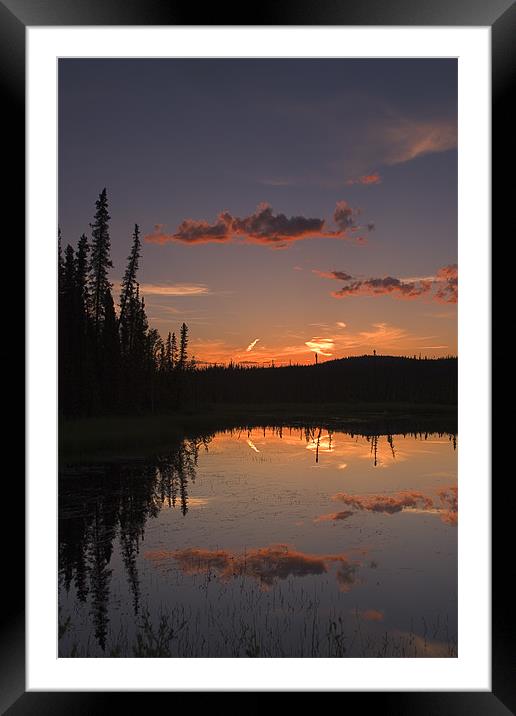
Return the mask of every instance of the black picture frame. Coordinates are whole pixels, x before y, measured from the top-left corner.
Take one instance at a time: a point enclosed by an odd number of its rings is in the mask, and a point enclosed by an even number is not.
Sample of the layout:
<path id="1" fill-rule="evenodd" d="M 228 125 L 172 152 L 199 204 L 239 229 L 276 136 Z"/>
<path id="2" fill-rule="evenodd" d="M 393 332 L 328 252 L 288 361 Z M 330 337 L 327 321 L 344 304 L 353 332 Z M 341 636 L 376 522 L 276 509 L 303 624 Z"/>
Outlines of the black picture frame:
<path id="1" fill-rule="evenodd" d="M 4 156 L 4 178 L 8 178 L 4 193 L 5 242 L 23 248 L 25 185 L 25 31 L 27 26 L 104 25 L 303 25 L 491 26 L 492 34 L 492 217 L 501 223 L 501 215 L 506 219 L 512 182 L 507 180 L 504 169 L 512 170 L 514 155 L 514 111 L 511 106 L 511 79 L 516 77 L 514 42 L 516 35 L 516 6 L 513 0 L 370 0 L 307 0 L 262 2 L 247 16 L 235 13 L 234 5 L 203 7 L 201 13 L 195 4 L 163 0 L 0 0 L 0 78 Z M 352 692 L 346 694 L 346 709 L 359 695 L 361 707 L 377 708 L 388 714 L 503 716 L 515 711 L 515 661 L 512 592 L 507 588 L 509 533 L 513 508 L 506 492 L 510 474 L 499 473 L 492 486 L 492 690 L 460 692 Z M 4 607 L 1 612 L 0 653 L 0 711 L 11 716 L 26 714 L 94 714 L 110 710 L 124 693 L 25 692 L 25 588 L 24 563 L 23 485 L 19 466 L 11 472 L 4 472 L 4 487 L 8 492 L 4 505 L 4 517 L 16 507 L 19 513 L 5 538 L 8 546 L 4 551 Z M 509 302 L 506 282 L 496 282 L 492 276 L 492 316 L 498 316 Z M 492 380 L 493 398 L 496 394 L 496 375 L 503 375 L 506 352 L 492 348 Z M 492 455 L 496 455 L 496 436 L 502 434 L 499 414 L 492 408 Z M 22 320 L 13 329 L 18 354 L 15 364 L 20 365 L 19 353 L 23 344 Z M 135 707 L 139 694 L 126 693 Z M 6 146 L 12 150 L 10 163 L 5 158 Z M 492 259 L 496 258 L 493 244 Z"/>

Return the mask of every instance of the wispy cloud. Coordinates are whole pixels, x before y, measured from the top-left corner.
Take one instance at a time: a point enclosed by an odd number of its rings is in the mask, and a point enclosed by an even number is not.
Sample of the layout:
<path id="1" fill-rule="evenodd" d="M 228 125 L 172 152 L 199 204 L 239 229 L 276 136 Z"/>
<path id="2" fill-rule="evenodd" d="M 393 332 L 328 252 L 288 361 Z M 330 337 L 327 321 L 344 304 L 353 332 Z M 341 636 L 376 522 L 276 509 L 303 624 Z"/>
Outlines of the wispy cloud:
<path id="1" fill-rule="evenodd" d="M 191 296 L 206 295 L 211 293 L 209 288 L 204 284 L 187 284 L 183 283 L 171 284 L 151 284 L 145 283 L 140 285 L 140 294 L 145 295 L 174 296 Z"/>
<path id="2" fill-rule="evenodd" d="M 417 348 L 419 348 L 423 350 L 429 350 L 433 349 L 434 350 L 448 348 L 448 344 L 440 344 L 438 345 L 427 345 L 417 346 Z"/>
<path id="3" fill-rule="evenodd" d="M 373 185 L 382 183 L 382 178 L 378 172 L 373 172 L 373 173 L 360 176 L 356 178 L 351 178 L 346 181 L 346 185 Z"/>
<path id="4" fill-rule="evenodd" d="M 279 187 L 291 186 L 295 183 L 293 180 L 285 178 L 267 178 L 259 180 L 259 183 L 266 186 Z"/>
<path id="5" fill-rule="evenodd" d="M 247 346 L 246 351 L 246 352 L 250 352 L 256 345 L 260 339 L 261 338 L 257 338 L 254 340 Z"/>
<path id="6" fill-rule="evenodd" d="M 426 313 L 424 317 L 428 317 L 438 319 L 445 319 L 452 320 L 450 319 L 456 320 L 457 316 L 455 311 L 445 311 L 447 312 Z"/>
<path id="7" fill-rule="evenodd" d="M 399 118 L 386 124 L 383 130 L 383 139 L 385 143 L 385 163 L 390 164 L 398 164 L 406 162 L 427 154 L 447 151 L 457 147 L 457 122 L 453 120 L 421 121 Z"/>
<path id="8" fill-rule="evenodd" d="M 312 352 L 317 353 L 321 355 L 327 356 L 331 356 L 335 348 L 335 344 L 333 338 L 317 338 L 317 337 L 305 342 L 305 344 Z"/>
<path id="9" fill-rule="evenodd" d="M 242 218 L 234 216 L 227 211 L 221 212 L 213 223 L 204 220 L 186 219 L 181 222 L 175 233 L 165 233 L 163 224 L 156 224 L 153 232 L 145 236 L 146 242 L 161 244 L 172 242 L 180 242 L 188 244 L 217 243 L 226 243 L 234 239 L 240 239 L 246 242 L 267 245 L 274 248 L 284 248 L 296 241 L 312 238 L 353 239 L 359 243 L 365 240 L 364 234 L 372 230 L 373 224 L 361 225 L 356 222 L 360 211 L 351 207 L 344 200 L 336 203 L 333 219 L 336 229 L 329 228 L 325 219 L 300 216 L 289 217 L 281 213 L 275 214 L 271 206 L 265 202 L 259 205 L 254 213 Z"/>

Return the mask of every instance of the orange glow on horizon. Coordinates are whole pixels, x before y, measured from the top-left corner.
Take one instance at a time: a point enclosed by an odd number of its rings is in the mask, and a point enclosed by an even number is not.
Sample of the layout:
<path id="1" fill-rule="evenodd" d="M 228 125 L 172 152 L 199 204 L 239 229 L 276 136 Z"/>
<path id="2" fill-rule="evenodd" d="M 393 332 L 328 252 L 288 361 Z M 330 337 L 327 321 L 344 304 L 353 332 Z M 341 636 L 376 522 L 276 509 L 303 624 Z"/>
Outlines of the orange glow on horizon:
<path id="1" fill-rule="evenodd" d="M 285 334 L 292 337 L 290 343 L 284 343 L 285 338 L 277 335 L 269 339 L 265 336 L 259 338 L 245 337 L 237 344 L 227 341 L 222 338 L 210 339 L 192 338 L 190 345 L 191 353 L 200 365 L 211 364 L 238 364 L 250 366 L 267 366 L 310 365 L 316 362 L 320 363 L 341 358 L 369 355 L 383 355 L 426 358 L 447 357 L 456 353 L 448 343 L 435 341 L 436 335 L 417 335 L 404 328 L 384 322 L 375 323 L 363 330 L 352 331 L 345 322 L 339 322 L 336 329 L 334 325 L 316 324 L 325 331 L 314 335 L 309 328 L 295 333 L 291 332 Z"/>

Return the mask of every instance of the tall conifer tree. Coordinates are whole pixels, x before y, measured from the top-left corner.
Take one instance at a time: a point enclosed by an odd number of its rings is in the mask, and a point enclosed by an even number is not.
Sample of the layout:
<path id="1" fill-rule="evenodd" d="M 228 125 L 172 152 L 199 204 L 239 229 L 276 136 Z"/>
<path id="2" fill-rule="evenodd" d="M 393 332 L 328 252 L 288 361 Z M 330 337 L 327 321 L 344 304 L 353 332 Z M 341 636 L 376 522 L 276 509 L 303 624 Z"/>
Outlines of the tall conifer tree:
<path id="1" fill-rule="evenodd" d="M 165 343 L 165 353 L 164 357 L 165 369 L 166 372 L 170 372 L 173 366 L 172 359 L 172 346 L 171 333 L 169 330 Z"/>
<path id="2" fill-rule="evenodd" d="M 92 237 L 90 267 L 90 284 L 92 308 L 92 317 L 95 335 L 97 339 L 100 337 L 101 325 L 104 318 L 104 308 L 110 302 L 106 302 L 106 294 L 110 292 L 111 286 L 108 276 L 108 271 L 112 266 L 110 250 L 109 219 L 107 193 L 105 187 L 96 202 L 96 212 L 94 218 L 94 222 L 90 225 L 92 229 Z"/>
<path id="3" fill-rule="evenodd" d="M 85 234 L 82 234 L 79 240 L 76 255 L 76 282 L 78 310 L 81 315 L 81 321 L 84 327 L 89 311 L 89 297 L 88 274 L 88 257 L 89 249 L 88 240 Z"/>
<path id="4" fill-rule="evenodd" d="M 135 224 L 133 235 L 133 242 L 126 270 L 121 284 L 119 322 L 122 353 L 127 357 L 130 353 L 133 346 L 134 332 L 136 327 L 137 315 L 135 308 L 135 298 L 137 287 L 137 281 L 136 279 L 141 248 L 139 225 Z"/>
<path id="5" fill-rule="evenodd" d="M 178 366 L 181 370 L 187 368 L 187 362 L 188 356 L 187 352 L 188 342 L 188 329 L 187 324 L 183 323 L 180 330 L 180 340 L 179 353 Z"/>
<path id="6" fill-rule="evenodd" d="M 134 225 L 133 242 L 130 254 L 128 258 L 128 264 L 121 284 L 119 321 L 122 324 L 124 320 L 126 309 L 132 296 L 134 296 L 136 289 L 136 277 L 138 269 L 138 265 L 141 249 L 141 241 L 139 237 L 140 233 L 138 224 Z"/>
<path id="7" fill-rule="evenodd" d="M 171 363 L 172 367 L 176 367 L 178 360 L 178 351 L 177 340 L 175 332 L 173 332 L 171 338 Z"/>

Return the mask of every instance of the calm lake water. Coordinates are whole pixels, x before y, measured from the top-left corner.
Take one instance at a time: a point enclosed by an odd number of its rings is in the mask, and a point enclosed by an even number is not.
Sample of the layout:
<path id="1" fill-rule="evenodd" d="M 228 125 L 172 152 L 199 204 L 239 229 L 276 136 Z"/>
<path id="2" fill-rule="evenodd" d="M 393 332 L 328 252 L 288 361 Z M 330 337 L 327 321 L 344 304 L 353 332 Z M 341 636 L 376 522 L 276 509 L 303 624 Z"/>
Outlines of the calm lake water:
<path id="1" fill-rule="evenodd" d="M 181 440 L 151 460 L 65 466 L 59 481 L 59 656 L 286 657 L 453 657 L 457 655 L 457 453 L 453 435 L 353 436 L 342 432 L 300 427 L 225 431 L 207 437 Z"/>

